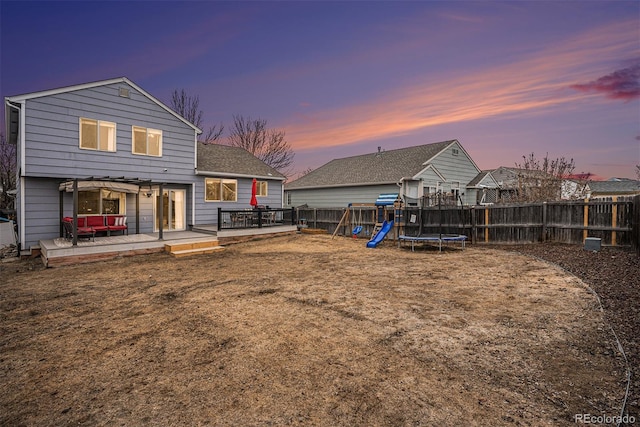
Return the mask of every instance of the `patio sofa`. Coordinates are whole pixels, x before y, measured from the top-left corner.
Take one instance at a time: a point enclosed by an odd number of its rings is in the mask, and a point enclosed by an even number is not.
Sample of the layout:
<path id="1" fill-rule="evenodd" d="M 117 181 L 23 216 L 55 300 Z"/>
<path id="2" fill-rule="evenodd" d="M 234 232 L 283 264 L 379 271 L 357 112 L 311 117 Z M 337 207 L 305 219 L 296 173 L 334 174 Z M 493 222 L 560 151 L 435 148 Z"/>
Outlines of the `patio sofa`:
<path id="1" fill-rule="evenodd" d="M 94 237 L 96 233 L 106 232 L 107 236 L 111 236 L 111 232 L 120 231 L 128 235 L 128 227 L 126 223 L 126 217 L 122 215 L 93 215 L 87 216 L 78 217 L 78 237 L 85 236 L 89 236 Z M 73 220 L 72 216 L 63 218 L 63 223 L 65 227 L 65 233 L 72 236 L 72 232 L 68 232 L 68 230 L 72 230 Z"/>

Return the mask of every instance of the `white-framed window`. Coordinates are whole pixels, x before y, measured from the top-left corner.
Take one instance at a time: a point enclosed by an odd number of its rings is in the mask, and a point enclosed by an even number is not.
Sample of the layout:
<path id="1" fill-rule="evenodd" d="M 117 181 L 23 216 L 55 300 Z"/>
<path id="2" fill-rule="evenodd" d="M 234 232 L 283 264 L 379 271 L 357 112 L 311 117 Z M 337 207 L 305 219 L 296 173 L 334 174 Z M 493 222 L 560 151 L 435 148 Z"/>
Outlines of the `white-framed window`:
<path id="1" fill-rule="evenodd" d="M 125 193 L 104 189 L 100 189 L 98 190 L 78 191 L 78 213 L 85 215 L 116 214 L 126 214 L 126 195 Z"/>
<path id="2" fill-rule="evenodd" d="M 257 181 L 257 185 L 256 196 L 259 197 L 266 197 L 268 194 L 268 182 L 266 181 Z"/>
<path id="3" fill-rule="evenodd" d="M 457 205 L 460 195 L 460 182 L 455 182 L 455 181 L 451 183 L 451 193 Z"/>
<path id="4" fill-rule="evenodd" d="M 209 178 L 205 178 L 205 201 L 212 201 L 233 202 L 237 202 L 237 180 L 231 179 Z"/>
<path id="5" fill-rule="evenodd" d="M 116 124 L 111 122 L 104 121 L 85 118 L 80 118 L 79 125 L 79 147 L 82 149 L 104 151 L 116 151 Z"/>
<path id="6" fill-rule="evenodd" d="M 162 131 L 160 130 L 153 129 L 135 126 L 132 126 L 132 153 L 135 154 L 153 156 L 162 156 Z"/>

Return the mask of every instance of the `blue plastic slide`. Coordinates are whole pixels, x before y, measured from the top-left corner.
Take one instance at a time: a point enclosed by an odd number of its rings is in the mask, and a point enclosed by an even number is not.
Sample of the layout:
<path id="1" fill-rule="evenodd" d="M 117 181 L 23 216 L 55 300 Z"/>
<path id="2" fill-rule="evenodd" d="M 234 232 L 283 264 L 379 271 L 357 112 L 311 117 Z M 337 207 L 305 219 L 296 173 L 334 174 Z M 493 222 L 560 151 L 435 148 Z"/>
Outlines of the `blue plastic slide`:
<path id="1" fill-rule="evenodd" d="M 367 248 L 375 248 L 383 240 L 394 225 L 394 221 L 389 222 L 385 220 L 383 223 L 381 228 L 373 237 L 367 244 Z"/>

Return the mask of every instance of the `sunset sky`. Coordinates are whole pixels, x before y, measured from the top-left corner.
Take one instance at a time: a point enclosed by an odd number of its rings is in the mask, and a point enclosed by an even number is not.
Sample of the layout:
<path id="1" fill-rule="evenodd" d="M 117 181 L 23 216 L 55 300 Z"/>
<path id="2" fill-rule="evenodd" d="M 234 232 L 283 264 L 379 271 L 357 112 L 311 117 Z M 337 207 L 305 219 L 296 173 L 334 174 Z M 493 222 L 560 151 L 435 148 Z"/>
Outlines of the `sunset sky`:
<path id="1" fill-rule="evenodd" d="M 95 2 L 16 2 L 1 0 L 1 96 L 7 96 L 125 76 L 168 105 L 171 92 L 179 88 L 199 97 L 206 128 L 223 122 L 229 130 L 233 114 L 266 119 L 270 127 L 283 129 L 295 155 L 294 173 L 320 166 L 332 159 L 373 152 L 458 138 L 481 169 L 512 166 L 526 155 L 574 158 L 577 172 L 590 172 L 602 177 L 635 177 L 635 165 L 640 164 L 640 1 L 398 2 L 394 1 L 308 2 L 123 1 Z"/>

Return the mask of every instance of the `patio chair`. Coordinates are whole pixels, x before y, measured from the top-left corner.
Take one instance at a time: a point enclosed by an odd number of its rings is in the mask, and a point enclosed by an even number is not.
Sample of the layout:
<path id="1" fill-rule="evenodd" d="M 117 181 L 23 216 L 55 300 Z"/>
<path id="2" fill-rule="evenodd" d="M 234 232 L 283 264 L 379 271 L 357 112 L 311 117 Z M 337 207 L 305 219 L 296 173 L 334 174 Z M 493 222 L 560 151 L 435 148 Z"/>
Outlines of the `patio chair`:
<path id="1" fill-rule="evenodd" d="M 91 227 L 84 226 L 84 218 L 78 218 L 77 237 L 80 238 L 89 238 L 93 241 L 95 241 L 95 230 Z M 68 241 L 73 239 L 73 218 L 66 218 L 62 220 L 64 231 L 64 236 Z M 82 222 L 82 226 L 80 225 Z"/>

